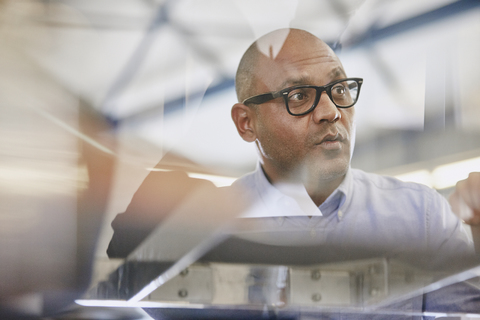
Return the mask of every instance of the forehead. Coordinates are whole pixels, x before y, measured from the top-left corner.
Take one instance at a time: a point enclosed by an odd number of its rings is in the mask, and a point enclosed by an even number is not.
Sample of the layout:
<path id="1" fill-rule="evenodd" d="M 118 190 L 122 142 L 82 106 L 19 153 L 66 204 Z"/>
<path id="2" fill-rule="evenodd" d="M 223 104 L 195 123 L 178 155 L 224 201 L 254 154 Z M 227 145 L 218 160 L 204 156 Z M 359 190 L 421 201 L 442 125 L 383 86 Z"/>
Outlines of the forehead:
<path id="1" fill-rule="evenodd" d="M 340 61 L 332 50 L 323 42 L 317 38 L 313 37 L 301 37 L 289 36 L 284 42 L 282 48 L 275 57 L 266 55 L 261 53 L 256 67 L 257 88 L 260 92 L 267 91 L 276 91 L 292 85 L 301 84 L 324 85 L 333 80 L 345 77 L 345 73 Z"/>

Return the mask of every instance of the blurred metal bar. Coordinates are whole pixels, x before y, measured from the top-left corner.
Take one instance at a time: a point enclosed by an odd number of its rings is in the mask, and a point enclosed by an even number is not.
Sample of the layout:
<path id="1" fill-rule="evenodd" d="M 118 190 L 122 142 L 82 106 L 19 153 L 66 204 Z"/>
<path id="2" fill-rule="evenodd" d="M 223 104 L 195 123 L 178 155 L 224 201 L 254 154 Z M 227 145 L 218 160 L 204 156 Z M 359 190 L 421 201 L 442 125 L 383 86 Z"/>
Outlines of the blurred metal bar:
<path id="1" fill-rule="evenodd" d="M 216 263 L 197 263 L 190 266 L 140 300 L 135 302 L 148 302 L 168 304 L 182 308 L 186 307 L 209 308 L 228 306 L 236 308 L 249 307 L 256 308 L 266 306 L 285 309 L 307 307 L 322 308 L 331 307 L 354 308 L 376 307 L 382 305 L 387 305 L 404 299 L 422 295 L 422 288 L 433 284 L 443 273 L 428 272 L 413 268 L 394 261 L 379 258 L 347 262 L 304 266 L 260 265 Z M 129 261 L 122 265 L 118 269 L 97 284 L 80 303 L 89 304 L 88 300 L 95 301 L 100 306 L 104 300 L 105 305 L 114 300 L 131 303 L 133 299 L 127 299 L 139 289 L 139 279 L 148 275 L 152 276 L 159 272 L 161 264 L 157 262 Z M 451 277 L 449 283 L 456 278 Z"/>
<path id="2" fill-rule="evenodd" d="M 140 121 L 147 119 L 151 119 L 152 116 L 162 113 L 165 115 L 177 111 L 181 109 L 185 106 L 187 98 L 186 96 L 182 96 L 178 98 L 167 102 L 161 107 L 155 107 L 132 114 L 125 117 L 121 119 L 111 119 L 112 122 L 116 124 Z M 188 100 L 194 100 L 209 96 L 232 88 L 234 87 L 234 79 L 224 79 L 217 84 L 212 86 L 207 89 L 205 93 L 202 91 L 193 93 L 188 95 Z"/>
<path id="3" fill-rule="evenodd" d="M 137 73 L 155 38 L 155 34 L 160 26 L 168 22 L 168 6 L 171 2 L 167 1 L 158 7 L 157 12 L 146 31 L 143 38 L 124 67 L 120 72 L 118 76 L 106 94 L 103 102 L 101 106 L 101 110 L 108 115 L 109 112 L 113 107 L 118 96 L 129 84 Z"/>
<path id="4" fill-rule="evenodd" d="M 374 27 L 369 30 L 362 36 L 357 37 L 354 41 L 344 46 L 344 48 L 353 49 L 370 44 L 368 43 L 379 41 L 389 37 L 397 35 L 423 26 L 429 24 L 466 12 L 469 10 L 480 7 L 480 1 L 476 0 L 460 0 L 434 10 L 396 23 L 383 28 L 376 28 Z"/>

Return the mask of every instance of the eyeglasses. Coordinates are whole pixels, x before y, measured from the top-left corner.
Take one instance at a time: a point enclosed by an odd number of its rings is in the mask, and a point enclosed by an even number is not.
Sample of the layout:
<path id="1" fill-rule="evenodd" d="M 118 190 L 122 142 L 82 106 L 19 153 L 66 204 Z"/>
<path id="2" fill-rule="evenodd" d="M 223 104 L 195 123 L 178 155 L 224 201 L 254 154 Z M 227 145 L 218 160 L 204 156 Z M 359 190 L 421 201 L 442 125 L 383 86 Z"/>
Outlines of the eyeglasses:
<path id="1" fill-rule="evenodd" d="M 337 108 L 347 108 L 351 107 L 357 102 L 363 80 L 362 78 L 348 78 L 334 81 L 324 86 L 302 85 L 286 88 L 276 92 L 262 94 L 248 98 L 242 102 L 246 105 L 251 104 L 259 105 L 280 97 L 284 98 L 285 103 L 288 113 L 294 116 L 302 116 L 314 110 L 320 99 L 322 92 L 325 91 Z"/>

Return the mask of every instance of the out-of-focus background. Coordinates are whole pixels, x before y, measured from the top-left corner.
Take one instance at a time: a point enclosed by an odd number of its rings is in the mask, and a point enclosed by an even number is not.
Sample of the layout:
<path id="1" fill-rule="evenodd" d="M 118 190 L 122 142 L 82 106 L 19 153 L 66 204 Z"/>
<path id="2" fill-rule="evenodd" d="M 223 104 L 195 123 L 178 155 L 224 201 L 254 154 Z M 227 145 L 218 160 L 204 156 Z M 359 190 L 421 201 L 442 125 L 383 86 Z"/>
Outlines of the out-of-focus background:
<path id="1" fill-rule="evenodd" d="M 36 290 L 61 291 L 65 282 L 78 288 L 71 271 L 80 276 L 79 255 L 87 262 L 106 257 L 105 251 L 112 234 L 109 224 L 117 213 L 124 211 L 134 193 L 152 168 L 166 170 L 182 168 L 192 177 L 210 179 L 218 185 L 228 185 L 236 178 L 254 169 L 257 157 L 253 144 L 246 143 L 238 135 L 230 117 L 231 106 L 235 103 L 234 76 L 241 55 L 256 38 L 277 28 L 290 27 L 305 29 L 318 36 L 334 48 L 343 63 L 348 76 L 365 78 L 356 112 L 357 138 L 351 166 L 426 184 L 447 195 L 458 180 L 465 178 L 470 171 L 480 171 L 480 2 L 465 0 L 320 0 L 174 0 L 109 0 L 97 1 L 75 0 L 1 0 L 0 8 L 0 297 L 13 306 L 28 300 L 33 311 L 42 304 Z M 32 274 L 33 264 L 42 272 Z M 95 203 L 86 210 L 84 203 Z"/>

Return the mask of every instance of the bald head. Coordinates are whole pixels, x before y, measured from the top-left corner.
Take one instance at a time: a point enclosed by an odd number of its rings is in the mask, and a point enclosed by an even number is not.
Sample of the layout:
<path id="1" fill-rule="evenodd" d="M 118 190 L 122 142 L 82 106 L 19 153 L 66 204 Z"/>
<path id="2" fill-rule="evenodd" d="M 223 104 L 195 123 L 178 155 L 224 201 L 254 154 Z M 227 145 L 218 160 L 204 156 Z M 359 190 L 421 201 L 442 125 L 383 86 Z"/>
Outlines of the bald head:
<path id="1" fill-rule="evenodd" d="M 259 78 L 257 73 L 259 64 L 270 61 L 275 61 L 279 56 L 282 50 L 286 50 L 290 47 L 295 46 L 302 46 L 316 42 L 330 51 L 333 56 L 336 56 L 331 49 L 321 40 L 312 34 L 306 31 L 298 29 L 278 29 L 263 36 L 254 42 L 245 52 L 239 64 L 236 75 L 235 82 L 236 92 L 238 101 L 241 102 L 250 97 L 259 93 L 255 91 Z"/>

